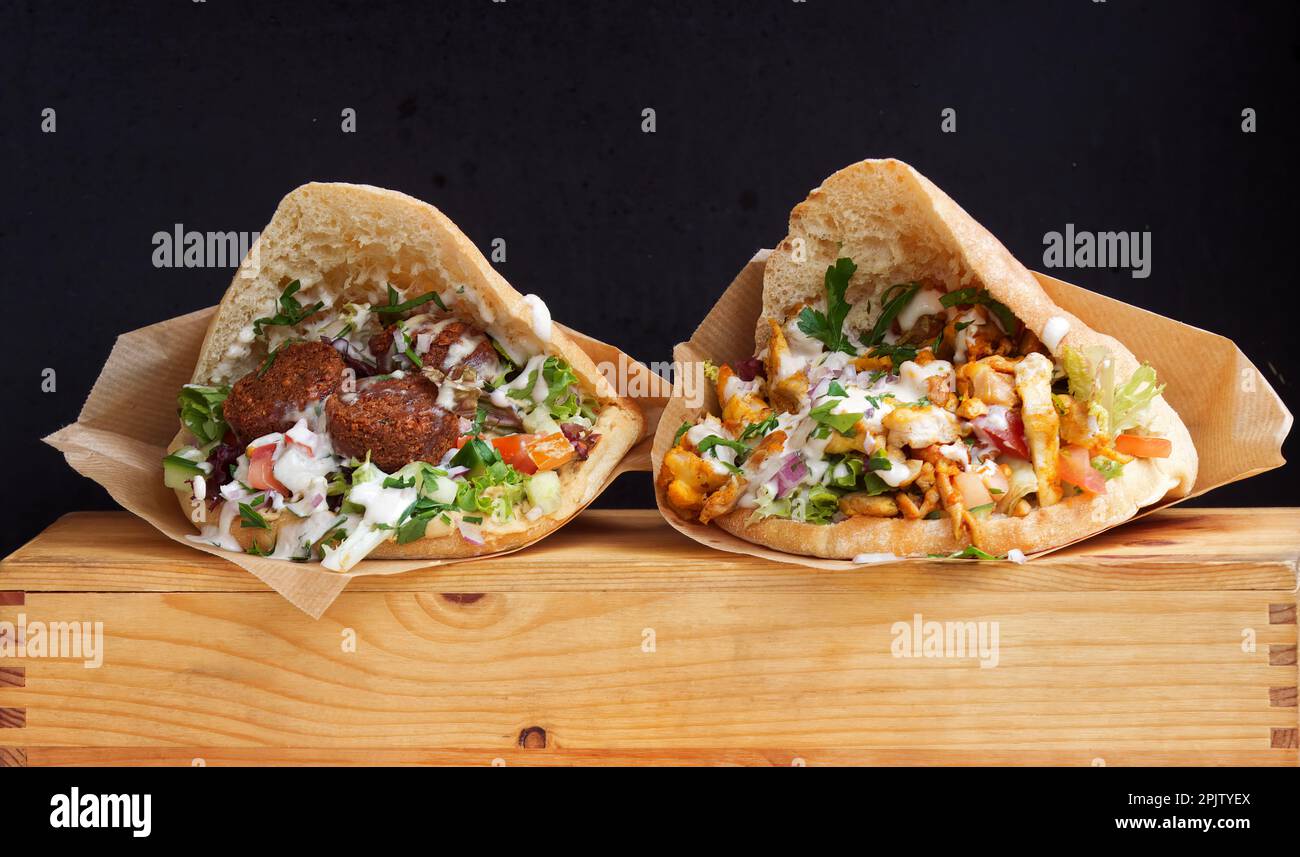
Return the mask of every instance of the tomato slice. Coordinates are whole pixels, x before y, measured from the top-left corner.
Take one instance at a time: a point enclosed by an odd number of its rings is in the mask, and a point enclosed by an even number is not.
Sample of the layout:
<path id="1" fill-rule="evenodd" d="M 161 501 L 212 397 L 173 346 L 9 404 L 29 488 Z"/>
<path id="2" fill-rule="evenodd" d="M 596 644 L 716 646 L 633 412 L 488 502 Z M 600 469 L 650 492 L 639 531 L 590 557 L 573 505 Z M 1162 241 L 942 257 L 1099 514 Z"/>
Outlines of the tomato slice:
<path id="1" fill-rule="evenodd" d="M 539 467 L 529 455 L 528 446 L 535 436 L 526 434 L 514 434 L 492 439 L 491 443 L 506 463 L 514 467 L 522 473 L 530 475 L 536 472 Z"/>
<path id="2" fill-rule="evenodd" d="M 277 445 L 273 443 L 255 448 L 249 452 L 249 464 L 248 473 L 249 485 L 255 489 L 262 490 L 273 490 L 287 497 L 292 493 L 275 478 L 273 470 L 274 466 L 273 456 Z"/>
<path id="3" fill-rule="evenodd" d="M 1156 437 L 1125 434 L 1121 434 L 1116 437 L 1114 446 L 1117 451 L 1126 455 L 1141 458 L 1168 458 L 1172 451 L 1172 444 L 1168 439 Z"/>
<path id="4" fill-rule="evenodd" d="M 970 471 L 965 471 L 957 474 L 954 480 L 956 488 L 961 495 L 963 505 L 968 509 L 993 504 L 993 497 L 978 474 Z"/>
<path id="5" fill-rule="evenodd" d="M 555 469 L 575 458 L 575 452 L 571 443 L 560 431 L 534 440 L 528 447 L 528 454 L 537 469 L 542 471 Z"/>
<path id="6" fill-rule="evenodd" d="M 1106 494 L 1105 479 L 1101 473 L 1091 466 L 1089 452 L 1086 448 L 1076 445 L 1070 445 L 1061 450 L 1058 460 L 1058 474 L 1061 480 L 1093 494 Z"/>
<path id="7" fill-rule="evenodd" d="M 1004 453 L 1028 460 L 1030 455 L 1025 438 L 1023 422 L 1020 410 L 1008 410 L 1005 415 L 1005 427 L 986 416 L 977 419 L 972 422 Z"/>

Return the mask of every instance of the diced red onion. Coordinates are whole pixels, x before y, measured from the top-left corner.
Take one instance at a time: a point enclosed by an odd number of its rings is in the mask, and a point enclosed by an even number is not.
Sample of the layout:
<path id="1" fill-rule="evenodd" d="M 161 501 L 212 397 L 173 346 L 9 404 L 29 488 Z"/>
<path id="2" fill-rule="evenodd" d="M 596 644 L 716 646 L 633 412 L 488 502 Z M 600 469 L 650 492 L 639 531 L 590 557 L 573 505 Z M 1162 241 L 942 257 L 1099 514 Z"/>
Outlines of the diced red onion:
<path id="1" fill-rule="evenodd" d="M 458 524 L 459 531 L 466 542 L 478 546 L 483 546 L 485 542 L 481 532 L 481 526 L 461 519 Z"/>
<path id="2" fill-rule="evenodd" d="M 808 475 L 808 469 L 801 455 L 797 452 L 788 455 L 785 462 L 776 474 L 777 489 L 777 498 L 783 497 Z"/>
<path id="3" fill-rule="evenodd" d="M 765 368 L 761 360 L 755 357 L 751 357 L 746 360 L 737 362 L 732 365 L 733 370 L 742 381 L 749 382 L 758 376 L 765 376 Z"/>
<path id="4" fill-rule="evenodd" d="M 464 466 L 455 466 L 447 469 L 446 472 L 448 477 L 453 479 L 468 472 L 468 468 Z"/>

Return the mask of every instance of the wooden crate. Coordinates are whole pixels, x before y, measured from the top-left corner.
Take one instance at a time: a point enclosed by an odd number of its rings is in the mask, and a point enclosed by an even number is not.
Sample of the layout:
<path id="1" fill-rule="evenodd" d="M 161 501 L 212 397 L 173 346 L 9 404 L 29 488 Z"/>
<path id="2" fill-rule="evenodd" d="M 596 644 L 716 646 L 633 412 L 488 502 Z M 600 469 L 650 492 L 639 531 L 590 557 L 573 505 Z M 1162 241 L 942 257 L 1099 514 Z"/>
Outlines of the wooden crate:
<path id="1" fill-rule="evenodd" d="M 852 572 L 824 572 L 710 551 L 676 534 L 652 511 L 591 511 L 537 546 L 504 558 L 357 582 L 316 622 L 234 566 L 171 543 L 125 512 L 68 514 L 0 564 L 0 622 L 102 621 L 105 663 L 95 670 L 71 660 L 0 660 L 0 765 L 189 764 L 1091 764 L 1297 765 L 1296 596 L 1300 509 L 1173 509 L 1029 564 L 908 562 Z M 910 624 L 918 613 L 926 621 L 999 623 L 998 663 L 987 669 L 972 657 L 896 657 L 896 623 Z"/>

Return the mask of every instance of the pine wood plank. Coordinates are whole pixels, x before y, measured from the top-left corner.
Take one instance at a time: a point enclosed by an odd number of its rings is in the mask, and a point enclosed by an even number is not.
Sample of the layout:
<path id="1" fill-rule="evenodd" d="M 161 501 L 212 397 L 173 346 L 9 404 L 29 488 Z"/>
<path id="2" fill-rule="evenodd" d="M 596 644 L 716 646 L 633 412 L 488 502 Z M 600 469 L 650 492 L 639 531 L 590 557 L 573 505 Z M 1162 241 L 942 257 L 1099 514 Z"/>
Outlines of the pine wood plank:
<path id="1" fill-rule="evenodd" d="M 545 729 L 547 747 L 621 758 L 630 751 L 817 749 L 880 753 L 925 751 L 967 759 L 1007 753 L 1024 759 L 1131 758 L 1153 753 L 1203 762 L 1247 759 L 1277 748 L 1280 764 L 1295 764 L 1296 754 L 1283 736 L 1296 727 L 1296 709 L 1273 707 L 1270 689 L 1295 684 L 1295 667 L 1269 665 L 1270 646 L 1296 644 L 1295 626 L 1266 624 L 1272 593 L 1165 593 L 1155 603 L 1147 593 L 883 593 L 872 599 L 846 599 L 834 593 L 490 593 L 468 603 L 430 593 L 348 593 L 317 623 L 270 594 L 35 594 L 24 608 L 29 620 L 92 619 L 105 625 L 105 666 L 92 671 L 75 662 L 29 659 L 23 689 L 0 689 L 0 706 L 24 706 L 25 727 L 6 730 L 4 746 L 321 748 L 366 754 L 376 749 L 506 753 L 518 749 L 526 729 Z M 891 626 L 918 613 L 932 619 L 998 621 L 1000 629 L 999 665 L 984 670 L 972 659 L 893 657 Z M 1257 645 L 1243 650 L 1243 629 L 1253 629 Z M 654 652 L 642 651 L 647 629 L 654 629 Z M 354 634 L 359 650 L 345 653 L 340 643 Z"/>
<path id="2" fill-rule="evenodd" d="M 606 752 L 559 749 L 549 751 L 505 750 L 368 749 L 363 751 L 284 748 L 179 747 L 175 748 L 88 748 L 34 747 L 23 749 L 0 748 L 0 768 L 5 766 L 6 751 L 13 754 L 12 765 L 80 767 L 89 766 L 219 767 L 304 766 L 488 766 L 524 767 L 545 766 L 752 766 L 788 767 L 845 766 L 1165 766 L 1282 766 L 1294 764 L 1294 759 L 1272 750 L 1225 753 L 1191 751 L 1169 752 L 1126 750 L 1101 758 L 1084 751 L 1006 751 L 856 750 L 835 748 L 773 749 L 674 749 Z"/>
<path id="3" fill-rule="evenodd" d="M 654 510 L 591 510 L 533 548 L 495 559 L 438 567 L 396 576 L 357 578 L 348 591 L 426 591 L 467 592 L 628 590 L 633 591 L 676 591 L 686 586 L 717 591 L 935 591 L 1282 590 L 1294 590 L 1300 551 L 1300 509 L 1174 509 L 1162 511 L 1027 564 L 907 562 L 850 572 L 817 571 L 707 549 L 674 532 Z M 231 564 L 171 542 L 128 513 L 70 513 L 0 563 L 0 589 L 24 591 L 269 591 L 261 582 Z"/>
<path id="4" fill-rule="evenodd" d="M 351 764 L 1061 764 L 1297 765 L 1296 567 L 1300 511 L 1172 509 L 1031 563 L 904 563 L 837 575 L 709 551 L 677 535 L 652 512 L 590 512 L 539 546 L 501 559 L 356 581 L 320 621 L 312 621 L 239 569 L 169 542 L 126 514 L 69 515 L 0 564 L 0 620 L 100 621 L 106 630 L 104 665 L 90 671 L 74 660 L 0 661 L 0 766 L 106 764 Z M 892 625 L 919 614 L 929 620 L 998 622 L 998 666 L 982 670 L 972 658 L 894 658 Z"/>

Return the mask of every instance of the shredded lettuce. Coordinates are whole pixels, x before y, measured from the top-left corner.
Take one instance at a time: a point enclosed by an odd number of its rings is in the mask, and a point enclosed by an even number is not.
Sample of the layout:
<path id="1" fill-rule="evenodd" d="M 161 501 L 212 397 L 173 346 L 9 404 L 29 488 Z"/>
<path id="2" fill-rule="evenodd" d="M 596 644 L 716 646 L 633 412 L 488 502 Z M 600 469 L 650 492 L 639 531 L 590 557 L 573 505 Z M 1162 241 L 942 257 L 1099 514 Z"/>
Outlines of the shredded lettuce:
<path id="1" fill-rule="evenodd" d="M 794 505 L 797 510 L 801 508 L 803 520 L 810 523 L 821 524 L 827 524 L 838 511 L 839 493 L 823 485 L 813 485 L 801 491 L 799 496 Z"/>
<path id="2" fill-rule="evenodd" d="M 527 477 L 512 466 L 502 461 L 499 456 L 487 466 L 485 473 L 462 481 L 458 480 L 458 488 L 454 503 L 454 507 L 465 513 L 487 515 L 497 520 L 509 520 L 513 517 L 515 506 L 523 501 L 526 494 Z"/>
<path id="3" fill-rule="evenodd" d="M 582 410 L 583 401 L 577 386 L 578 378 L 567 362 L 557 357 L 547 357 L 542 368 L 543 377 L 549 391 L 545 403 L 552 418 L 558 421 L 569 420 Z"/>
<path id="4" fill-rule="evenodd" d="M 1006 456 L 1002 461 L 1010 467 L 1011 472 L 1008 478 L 1008 489 L 1006 494 L 998 499 L 1003 509 L 1008 512 L 1016 506 L 1020 500 L 1025 498 L 1029 495 L 1037 492 L 1038 486 L 1035 472 L 1031 464 L 1027 461 L 1018 457 Z"/>
<path id="5" fill-rule="evenodd" d="M 1070 394 L 1078 400 L 1087 402 L 1091 400 L 1093 393 L 1093 382 L 1092 369 L 1088 360 L 1082 352 L 1067 345 L 1062 351 L 1061 360 L 1068 382 Z"/>
<path id="6" fill-rule="evenodd" d="M 839 461 L 832 463 L 827 469 L 827 481 L 830 486 L 852 490 L 857 486 L 859 479 L 863 476 L 865 469 L 864 461 L 860 458 L 855 456 L 846 456 Z"/>
<path id="7" fill-rule="evenodd" d="M 752 523 L 767 517 L 774 517 L 787 519 L 791 517 L 791 503 L 789 498 L 782 498 L 768 497 L 759 501 L 753 513 L 748 520 Z"/>
<path id="8" fill-rule="evenodd" d="M 1157 384 L 1155 371 L 1149 364 L 1142 364 L 1133 374 L 1125 384 L 1116 388 L 1110 406 L 1110 430 L 1114 435 L 1140 425 L 1143 414 L 1152 401 L 1164 388 L 1164 384 Z"/>
<path id="9" fill-rule="evenodd" d="M 1101 346 L 1090 348 L 1083 352 L 1067 346 L 1062 353 L 1061 362 L 1067 378 L 1071 394 L 1078 400 L 1089 403 L 1089 414 L 1097 419 L 1099 429 L 1103 434 L 1112 437 L 1139 425 L 1147 408 L 1155 397 L 1164 389 L 1164 385 L 1158 384 L 1154 368 L 1144 363 L 1122 384 L 1117 384 L 1114 375 L 1114 362 L 1109 350 Z"/>

